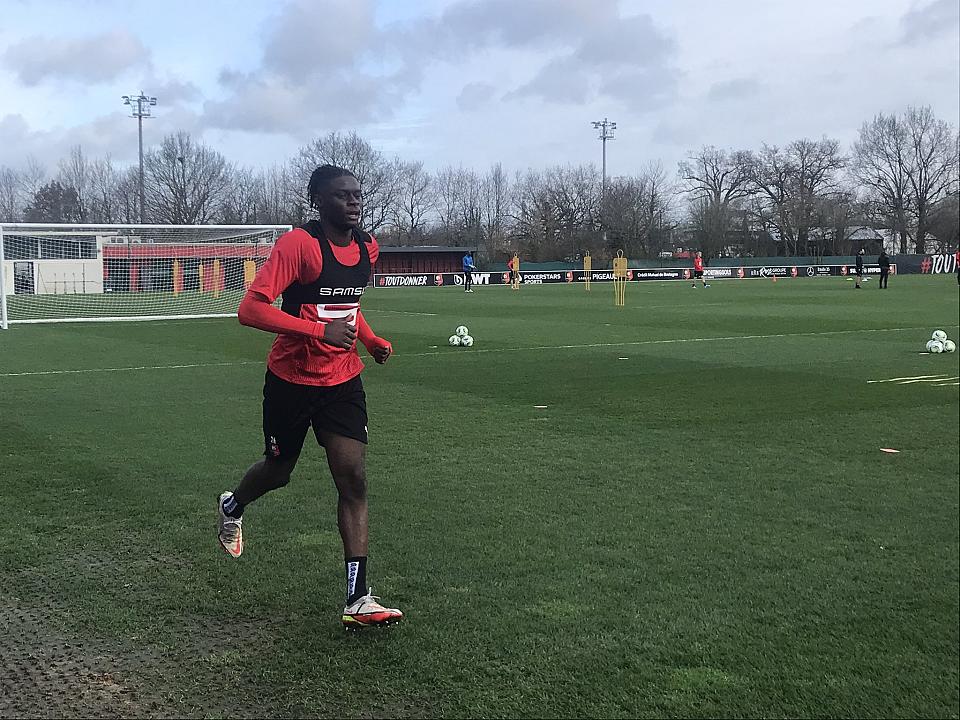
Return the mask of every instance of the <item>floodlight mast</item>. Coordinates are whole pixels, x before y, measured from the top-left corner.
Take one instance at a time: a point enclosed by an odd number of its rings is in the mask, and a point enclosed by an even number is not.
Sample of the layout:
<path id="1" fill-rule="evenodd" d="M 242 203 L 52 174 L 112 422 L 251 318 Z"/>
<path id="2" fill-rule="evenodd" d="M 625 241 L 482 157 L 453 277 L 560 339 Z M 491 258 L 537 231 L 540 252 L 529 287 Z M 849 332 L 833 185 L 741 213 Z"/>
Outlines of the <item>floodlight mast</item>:
<path id="1" fill-rule="evenodd" d="M 605 118 L 601 121 L 596 121 L 592 122 L 593 128 L 601 131 L 598 137 L 602 142 L 602 180 L 600 214 L 601 224 L 603 232 L 603 237 L 606 241 L 606 225 L 604 221 L 604 211 L 607 179 L 606 164 L 606 146 L 607 140 L 613 140 L 617 124 Z"/>
<path id="2" fill-rule="evenodd" d="M 138 118 L 139 162 L 139 192 L 140 214 L 140 224 L 145 223 L 145 202 L 144 179 L 143 140 L 142 123 L 144 118 L 152 117 L 150 108 L 157 105 L 157 98 L 145 95 L 141 89 L 140 96 L 122 95 L 123 103 L 131 107 L 131 117 Z"/>

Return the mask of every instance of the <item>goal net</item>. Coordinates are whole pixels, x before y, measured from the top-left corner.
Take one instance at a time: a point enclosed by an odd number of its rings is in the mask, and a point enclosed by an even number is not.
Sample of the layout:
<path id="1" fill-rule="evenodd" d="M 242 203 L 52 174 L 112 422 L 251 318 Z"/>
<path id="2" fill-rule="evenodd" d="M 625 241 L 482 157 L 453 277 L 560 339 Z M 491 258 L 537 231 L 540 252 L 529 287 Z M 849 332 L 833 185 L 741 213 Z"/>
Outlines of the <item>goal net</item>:
<path id="1" fill-rule="evenodd" d="M 137 320 L 234 316 L 241 298 L 279 236 L 291 228 L 285 226 L 66 225 L 21 223 L 0 225 L 0 326 L 16 323 Z"/>

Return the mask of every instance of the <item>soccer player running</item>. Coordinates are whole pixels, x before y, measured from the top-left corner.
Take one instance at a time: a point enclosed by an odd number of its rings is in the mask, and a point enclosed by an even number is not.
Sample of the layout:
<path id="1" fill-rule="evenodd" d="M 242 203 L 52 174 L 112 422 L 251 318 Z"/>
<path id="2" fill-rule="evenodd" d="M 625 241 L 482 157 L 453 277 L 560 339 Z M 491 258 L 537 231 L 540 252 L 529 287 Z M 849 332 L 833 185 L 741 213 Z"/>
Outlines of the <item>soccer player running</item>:
<path id="1" fill-rule="evenodd" d="M 855 289 L 861 288 L 861 283 L 864 271 L 864 263 L 863 259 L 865 250 L 861 247 L 856 257 L 856 267 L 855 271 L 856 275 L 855 285 Z"/>
<path id="2" fill-rule="evenodd" d="M 704 278 L 704 262 L 702 257 L 702 253 L 698 251 L 695 256 L 694 261 L 694 276 L 692 284 L 692 288 L 696 288 L 696 280 L 700 279 L 704 288 L 709 287 Z"/>
<path id="3" fill-rule="evenodd" d="M 282 235 L 239 306 L 240 323 L 277 334 L 268 358 L 263 400 L 264 458 L 250 467 L 234 491 L 221 493 L 218 503 L 218 538 L 225 551 L 235 559 L 243 553 L 242 516 L 246 507 L 266 493 L 288 484 L 310 426 L 324 450 L 338 494 L 337 518 L 344 551 L 347 585 L 341 621 L 347 627 L 384 625 L 402 620 L 402 611 L 382 606 L 366 584 L 368 544 L 368 514 L 365 460 L 367 421 L 365 395 L 360 377 L 363 366 L 355 344 L 358 338 L 379 365 L 385 363 L 392 353 L 391 343 L 375 335 L 360 311 L 360 301 L 380 249 L 374 237 L 360 230 L 361 186 L 354 175 L 345 169 L 325 164 L 314 171 L 308 183 L 308 195 L 320 218 Z M 272 305 L 280 294 L 283 299 L 280 309 Z"/>
<path id="4" fill-rule="evenodd" d="M 472 273 L 476 268 L 473 262 L 472 251 L 468 250 L 462 259 L 462 265 L 464 277 L 465 292 L 472 293 Z"/>
<path id="5" fill-rule="evenodd" d="M 878 263 L 880 270 L 880 274 L 879 289 L 886 289 L 888 285 L 889 271 L 891 263 L 885 249 L 882 248 L 878 259 Z"/>

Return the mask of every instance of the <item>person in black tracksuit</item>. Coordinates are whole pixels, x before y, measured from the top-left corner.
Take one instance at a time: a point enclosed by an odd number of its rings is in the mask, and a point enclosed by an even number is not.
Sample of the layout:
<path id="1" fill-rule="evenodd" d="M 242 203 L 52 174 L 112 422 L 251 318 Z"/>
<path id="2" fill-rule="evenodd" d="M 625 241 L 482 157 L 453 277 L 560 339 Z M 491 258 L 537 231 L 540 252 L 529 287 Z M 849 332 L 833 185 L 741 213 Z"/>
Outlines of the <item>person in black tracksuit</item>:
<path id="1" fill-rule="evenodd" d="M 856 267 L 855 272 L 856 274 L 855 289 L 859 289 L 863 278 L 864 266 L 863 258 L 865 249 L 861 248 L 856 257 Z"/>
<path id="2" fill-rule="evenodd" d="M 878 262 L 880 270 L 880 278 L 879 289 L 886 289 L 888 281 L 890 265 L 891 265 L 889 258 L 884 249 L 882 249 L 878 259 Z"/>

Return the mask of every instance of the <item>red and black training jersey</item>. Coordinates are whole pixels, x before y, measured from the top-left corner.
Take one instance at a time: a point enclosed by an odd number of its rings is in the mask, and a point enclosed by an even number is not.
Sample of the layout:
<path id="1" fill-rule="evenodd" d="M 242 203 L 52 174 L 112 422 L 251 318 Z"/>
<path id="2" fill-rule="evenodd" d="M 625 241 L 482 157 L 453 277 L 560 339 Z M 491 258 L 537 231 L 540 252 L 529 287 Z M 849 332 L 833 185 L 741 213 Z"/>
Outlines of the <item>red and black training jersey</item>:
<path id="1" fill-rule="evenodd" d="M 704 267 L 703 261 L 702 257 L 694 257 L 694 269 L 697 271 L 703 271 Z"/>
<path id="2" fill-rule="evenodd" d="M 336 318 L 345 318 L 353 324 L 364 324 L 359 314 L 361 297 L 367 286 L 372 266 L 377 260 L 379 249 L 375 237 L 355 229 L 352 243 L 345 247 L 334 245 L 325 237 L 319 222 L 314 221 L 281 235 L 264 265 L 257 274 L 238 312 L 242 323 L 278 333 L 267 360 L 267 366 L 277 376 L 291 383 L 319 386 L 337 385 L 352 379 L 362 371 L 363 365 L 355 345 L 347 351 L 322 342 L 324 322 Z M 281 294 L 283 302 L 279 311 L 271 305 Z"/>

